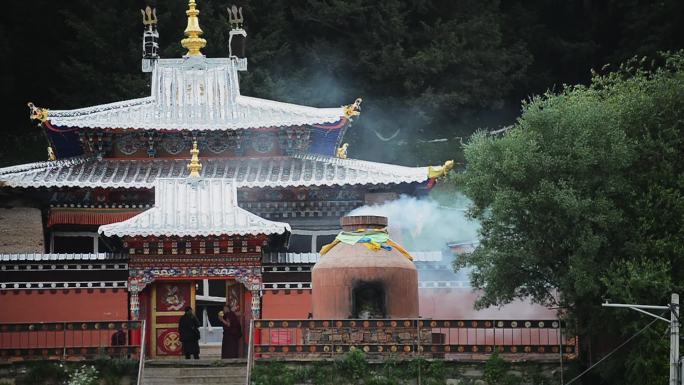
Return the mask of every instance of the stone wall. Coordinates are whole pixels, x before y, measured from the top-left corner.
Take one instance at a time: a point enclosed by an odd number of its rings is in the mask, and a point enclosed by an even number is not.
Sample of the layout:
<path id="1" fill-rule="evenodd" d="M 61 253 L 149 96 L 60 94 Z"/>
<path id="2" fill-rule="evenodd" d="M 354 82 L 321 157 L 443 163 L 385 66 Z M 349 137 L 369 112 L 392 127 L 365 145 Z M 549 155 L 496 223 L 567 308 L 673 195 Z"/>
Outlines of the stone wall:
<path id="1" fill-rule="evenodd" d="M 0 208 L 0 254 L 7 253 L 44 253 L 44 241 L 41 211 L 35 208 L 21 207 L 15 207 L 11 208 Z"/>

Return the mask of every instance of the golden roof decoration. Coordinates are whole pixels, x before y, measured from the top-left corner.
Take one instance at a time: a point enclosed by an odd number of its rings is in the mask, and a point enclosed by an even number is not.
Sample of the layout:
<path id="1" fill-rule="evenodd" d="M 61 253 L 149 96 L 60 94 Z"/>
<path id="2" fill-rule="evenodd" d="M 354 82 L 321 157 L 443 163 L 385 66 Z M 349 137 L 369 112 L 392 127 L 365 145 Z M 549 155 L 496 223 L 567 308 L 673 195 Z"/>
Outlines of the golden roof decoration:
<path id="1" fill-rule="evenodd" d="M 360 106 L 362 102 L 362 97 L 361 99 L 360 97 L 356 99 L 354 103 L 350 105 L 342 106 L 344 113 L 346 118 L 350 119 L 356 117 L 360 115 Z"/>
<path id="2" fill-rule="evenodd" d="M 337 149 L 336 153 L 336 157 L 339 158 L 343 159 L 347 159 L 347 152 L 349 145 L 348 143 L 344 143 L 342 146 Z"/>
<path id="3" fill-rule="evenodd" d="M 193 146 L 190 151 L 191 155 L 191 160 L 187 167 L 188 171 L 190 172 L 189 177 L 200 177 L 199 173 L 202 169 L 202 165 L 199 161 L 198 153 L 199 155 L 197 140 L 193 141 Z"/>
<path id="4" fill-rule="evenodd" d="M 448 173 L 454 166 L 454 160 L 448 160 L 441 166 L 428 166 L 428 178 L 433 179 L 442 177 Z"/>
<path id="5" fill-rule="evenodd" d="M 205 39 L 198 37 L 204 33 L 200 27 L 198 16 L 200 11 L 196 9 L 196 0 L 189 0 L 189 9 L 185 12 L 188 17 L 187 26 L 184 32 L 186 38 L 182 39 L 181 44 L 184 48 L 189 49 L 185 56 L 203 56 L 200 50 L 206 46 L 207 42 Z"/>
<path id="6" fill-rule="evenodd" d="M 46 108 L 42 108 L 35 106 L 32 102 L 28 102 L 27 104 L 30 110 L 30 119 L 33 120 L 37 120 L 41 122 L 42 123 L 48 120 L 48 116 L 49 110 Z"/>

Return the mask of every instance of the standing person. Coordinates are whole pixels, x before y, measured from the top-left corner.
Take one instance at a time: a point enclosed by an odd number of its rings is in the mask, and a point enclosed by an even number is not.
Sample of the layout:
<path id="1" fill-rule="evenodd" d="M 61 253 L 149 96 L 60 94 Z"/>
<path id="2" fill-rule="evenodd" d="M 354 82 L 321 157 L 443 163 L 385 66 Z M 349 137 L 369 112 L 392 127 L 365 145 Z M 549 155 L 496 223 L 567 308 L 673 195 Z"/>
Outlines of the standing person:
<path id="1" fill-rule="evenodd" d="M 199 328 L 200 324 L 191 307 L 185 307 L 185 314 L 180 319 L 178 328 L 182 345 L 182 349 L 186 359 L 190 359 L 191 354 L 195 359 L 199 359 L 199 343 L 200 335 Z"/>
<path id="2" fill-rule="evenodd" d="M 221 355 L 221 359 L 230 358 L 238 358 L 239 352 L 239 342 L 242 335 L 241 325 L 237 316 L 227 304 L 226 304 L 223 311 L 219 315 L 219 320 L 223 325 L 223 335 Z"/>

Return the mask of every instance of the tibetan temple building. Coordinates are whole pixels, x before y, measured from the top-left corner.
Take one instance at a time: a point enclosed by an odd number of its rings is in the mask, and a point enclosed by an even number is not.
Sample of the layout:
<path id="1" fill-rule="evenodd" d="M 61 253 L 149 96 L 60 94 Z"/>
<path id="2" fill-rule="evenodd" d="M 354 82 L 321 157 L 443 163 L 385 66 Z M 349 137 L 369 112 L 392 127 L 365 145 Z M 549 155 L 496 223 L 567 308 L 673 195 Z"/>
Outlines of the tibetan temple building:
<path id="1" fill-rule="evenodd" d="M 400 195 L 423 195 L 452 164 L 434 167 L 407 167 L 347 158 L 344 134 L 360 115 L 361 99 L 343 107 L 315 108 L 242 95 L 238 73 L 248 70 L 241 10 L 230 14 L 229 46 L 226 58 L 208 58 L 200 52 L 205 45 L 194 0 L 190 0 L 185 37 L 181 43 L 188 53 L 181 58 L 159 58 L 156 12 L 148 7 L 144 12 L 142 71 L 150 74 L 152 92 L 147 97 L 69 110 L 49 110 L 29 103 L 31 119 L 47 134 L 49 161 L 0 168 L 0 300 L 3 306 L 0 322 L 95 320 L 146 320 L 151 356 L 177 355 L 179 350 L 172 338 L 184 308 L 192 305 L 202 322 L 202 342 L 219 342 L 222 335 L 216 316 L 226 302 L 242 317 L 242 326 L 252 318 L 306 319 L 312 314 L 311 273 L 322 246 L 333 241 L 340 230 L 340 218 L 360 206 L 392 200 Z M 447 297 L 434 294 L 463 287 L 437 246 L 436 250 L 412 253 L 419 277 L 428 270 L 432 281 L 419 281 L 420 316 L 456 316 L 440 313 L 435 304 Z"/>

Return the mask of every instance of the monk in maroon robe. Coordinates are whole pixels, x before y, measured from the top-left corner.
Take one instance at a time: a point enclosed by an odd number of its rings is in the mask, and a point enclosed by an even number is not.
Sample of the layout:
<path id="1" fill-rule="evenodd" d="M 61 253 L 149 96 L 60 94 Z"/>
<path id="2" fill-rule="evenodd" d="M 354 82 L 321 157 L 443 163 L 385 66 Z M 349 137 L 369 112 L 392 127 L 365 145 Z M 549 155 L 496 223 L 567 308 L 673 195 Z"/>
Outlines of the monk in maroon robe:
<path id="1" fill-rule="evenodd" d="M 223 335 L 221 355 L 221 359 L 230 358 L 238 358 L 239 354 L 239 349 L 240 339 L 242 336 L 242 329 L 239 320 L 237 316 L 227 304 L 224 308 L 223 315 L 220 315 L 219 320 L 223 325 Z"/>

